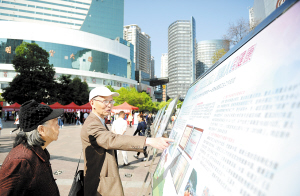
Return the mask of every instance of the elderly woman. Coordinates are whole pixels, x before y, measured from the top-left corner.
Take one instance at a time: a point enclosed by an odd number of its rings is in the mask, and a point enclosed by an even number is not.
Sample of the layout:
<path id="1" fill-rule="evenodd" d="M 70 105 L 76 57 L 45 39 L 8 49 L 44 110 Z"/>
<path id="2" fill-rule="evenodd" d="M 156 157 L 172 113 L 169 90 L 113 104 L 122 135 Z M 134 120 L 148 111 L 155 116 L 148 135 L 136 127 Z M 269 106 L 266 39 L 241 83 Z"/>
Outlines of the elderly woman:
<path id="1" fill-rule="evenodd" d="M 17 135 L 12 149 L 9 153 L 4 161 L 1 169 L 0 170 L 0 196 L 9 195 L 14 195 L 23 196 L 27 195 L 34 196 L 56 196 L 60 194 L 52 173 L 51 165 L 49 161 L 50 157 L 49 153 L 46 148 L 51 142 L 58 139 L 59 129 L 57 117 L 63 113 L 63 109 L 59 109 L 53 110 L 48 106 L 40 104 L 33 100 L 25 102 L 21 107 L 19 116 L 20 118 L 20 128 L 21 130 Z"/>

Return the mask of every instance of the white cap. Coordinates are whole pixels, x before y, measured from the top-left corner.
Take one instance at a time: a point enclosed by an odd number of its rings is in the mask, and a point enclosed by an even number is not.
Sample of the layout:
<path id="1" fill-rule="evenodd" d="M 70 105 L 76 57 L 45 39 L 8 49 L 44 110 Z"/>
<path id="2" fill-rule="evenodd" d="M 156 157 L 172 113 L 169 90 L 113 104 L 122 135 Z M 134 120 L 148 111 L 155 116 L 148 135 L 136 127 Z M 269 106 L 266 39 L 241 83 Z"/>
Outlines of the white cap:
<path id="1" fill-rule="evenodd" d="M 119 96 L 119 93 L 115 92 L 111 92 L 107 87 L 103 86 L 99 87 L 97 87 L 91 90 L 89 94 L 89 101 L 92 101 L 90 100 L 97 96 Z"/>

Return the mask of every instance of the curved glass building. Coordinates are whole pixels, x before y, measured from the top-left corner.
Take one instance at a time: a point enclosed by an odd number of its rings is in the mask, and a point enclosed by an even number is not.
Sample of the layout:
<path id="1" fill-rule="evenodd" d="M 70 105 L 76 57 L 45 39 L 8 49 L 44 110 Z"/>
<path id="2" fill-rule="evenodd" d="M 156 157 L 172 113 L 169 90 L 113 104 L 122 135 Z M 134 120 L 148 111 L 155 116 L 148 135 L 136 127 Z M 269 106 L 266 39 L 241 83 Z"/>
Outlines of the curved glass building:
<path id="1" fill-rule="evenodd" d="M 29 42 L 34 42 L 44 49 L 49 52 L 49 63 L 54 65 L 56 72 L 55 78 L 63 74 L 69 74 L 73 77 L 77 76 L 88 83 L 90 88 L 103 85 L 111 85 L 116 88 L 137 85 L 134 76 L 135 66 L 133 62 L 133 45 L 122 39 L 123 35 L 124 7 L 124 0 L 54 0 L 48 1 L 38 0 L 0 0 L 0 77 L 1 89 L 7 86 L 16 74 L 11 62 L 14 57 L 16 47 L 24 41 Z"/>
<path id="2" fill-rule="evenodd" d="M 175 98 L 178 94 L 181 99 L 185 97 L 186 93 L 190 86 L 195 80 L 195 76 L 196 44 L 196 31 L 195 20 L 192 16 L 191 21 L 187 20 L 178 20 L 174 22 L 169 26 L 168 31 L 168 72 L 169 82 L 167 85 L 167 93 L 170 98 Z"/>
<path id="3" fill-rule="evenodd" d="M 212 40 L 205 40 L 198 42 L 197 47 L 197 53 L 196 72 L 196 78 L 197 78 L 206 71 L 213 65 L 213 61 L 212 58 L 218 50 L 223 49 L 227 52 L 229 51 L 229 42 L 226 40 L 218 39 L 214 39 Z"/>

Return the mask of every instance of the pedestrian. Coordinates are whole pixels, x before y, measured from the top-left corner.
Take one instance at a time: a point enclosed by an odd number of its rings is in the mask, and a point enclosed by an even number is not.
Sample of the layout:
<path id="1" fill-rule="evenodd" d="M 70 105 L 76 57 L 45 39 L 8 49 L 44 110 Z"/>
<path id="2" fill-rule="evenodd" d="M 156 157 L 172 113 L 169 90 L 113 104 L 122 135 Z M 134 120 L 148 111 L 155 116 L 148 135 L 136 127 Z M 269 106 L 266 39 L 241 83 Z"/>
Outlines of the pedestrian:
<path id="1" fill-rule="evenodd" d="M 144 115 L 140 114 L 137 116 L 138 124 L 137 128 L 133 135 L 134 137 L 137 133 L 140 136 L 146 136 L 146 131 L 147 127 L 144 117 Z M 146 149 L 147 151 L 147 146 L 144 146 L 143 149 L 144 159 L 141 161 L 146 161 L 148 156 L 147 152 Z M 138 152 L 136 156 L 135 154 L 134 156 L 137 160 L 139 157 L 140 152 Z"/>
<path id="2" fill-rule="evenodd" d="M 60 128 L 62 128 L 64 124 L 63 123 L 63 113 L 62 115 L 58 117 L 58 124 Z"/>
<path id="3" fill-rule="evenodd" d="M 118 115 L 118 119 L 115 120 L 112 125 L 112 132 L 116 134 L 124 135 L 126 131 L 127 127 L 127 122 L 125 119 L 124 121 L 125 113 L 124 111 L 120 111 Z M 123 160 L 124 162 L 123 166 L 127 166 L 131 164 L 129 162 L 128 164 L 128 159 L 127 152 L 125 151 L 121 151 L 123 156 Z M 117 150 L 117 155 L 118 157 L 118 153 L 119 155 L 120 150 Z"/>
<path id="4" fill-rule="evenodd" d="M 132 126 L 132 122 L 133 118 L 131 112 L 128 117 L 128 119 L 130 127 Z"/>
<path id="5" fill-rule="evenodd" d="M 86 112 L 84 114 L 84 123 L 89 114 Z"/>
<path id="6" fill-rule="evenodd" d="M 149 137 L 151 137 L 151 129 L 150 128 L 153 123 L 153 119 L 151 113 L 148 115 L 147 121 L 146 119 L 147 127 L 146 136 Z"/>
<path id="7" fill-rule="evenodd" d="M 63 113 L 63 109 L 51 109 L 49 106 L 40 104 L 33 100 L 24 103 L 20 109 L 20 132 L 16 135 L 13 147 L 5 159 L 0 170 L 0 196 L 14 195 L 19 196 L 19 195 L 42 196 L 59 196 L 59 190 L 53 176 L 50 161 L 50 154 L 46 148 L 52 141 L 56 141 L 58 139 L 59 129 L 57 117 Z"/>
<path id="8" fill-rule="evenodd" d="M 67 112 L 64 112 L 63 117 L 64 121 L 63 119 L 63 124 L 67 124 Z"/>
<path id="9" fill-rule="evenodd" d="M 92 111 L 86 120 L 81 130 L 81 139 L 83 147 L 84 161 L 84 195 L 91 196 L 101 195 L 106 196 L 113 195 L 124 196 L 124 193 L 119 173 L 116 150 L 135 151 L 142 151 L 144 145 L 160 149 L 165 149 L 170 145 L 169 142 L 173 142 L 174 140 L 167 138 L 149 138 L 138 136 L 133 137 L 133 136 L 115 134 L 109 130 L 105 123 L 105 117 L 110 114 L 114 103 L 113 96 L 119 96 L 117 92 L 112 92 L 107 88 L 103 86 L 101 87 L 97 87 L 91 90 L 89 94 L 89 102 L 92 107 Z"/>
<path id="10" fill-rule="evenodd" d="M 75 112 L 72 112 L 71 117 L 71 124 L 76 124 L 77 116 Z"/>
<path id="11" fill-rule="evenodd" d="M 19 116 L 17 112 L 16 113 L 16 118 L 14 124 L 16 124 L 17 128 L 13 129 L 15 130 L 10 131 L 10 135 L 11 134 L 15 131 L 16 131 L 20 128 L 19 121 Z"/>
<path id="12" fill-rule="evenodd" d="M 76 117 L 76 125 L 79 125 L 77 124 L 82 125 L 81 121 L 80 123 L 80 111 L 78 111 Z M 76 114 L 76 113 L 75 112 L 75 114 Z"/>
<path id="13" fill-rule="evenodd" d="M 174 113 L 171 118 L 172 123 L 171 125 L 173 128 L 176 118 L 175 114 Z"/>

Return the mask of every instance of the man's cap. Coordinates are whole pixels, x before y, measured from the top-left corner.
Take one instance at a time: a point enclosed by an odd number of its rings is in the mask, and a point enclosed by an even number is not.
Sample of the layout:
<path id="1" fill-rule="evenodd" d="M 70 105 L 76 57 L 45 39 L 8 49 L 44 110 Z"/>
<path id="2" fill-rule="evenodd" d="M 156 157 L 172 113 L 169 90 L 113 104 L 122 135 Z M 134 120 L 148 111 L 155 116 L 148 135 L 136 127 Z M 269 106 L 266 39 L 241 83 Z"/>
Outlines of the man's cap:
<path id="1" fill-rule="evenodd" d="M 20 126 L 21 130 L 25 132 L 29 132 L 35 129 L 40 125 L 41 125 L 47 121 L 56 118 L 61 115 L 63 114 L 64 110 L 62 109 L 53 109 L 46 105 L 40 104 L 35 101 L 35 100 L 31 100 L 22 104 L 20 108 L 19 118 L 20 122 Z"/>
<path id="2" fill-rule="evenodd" d="M 107 87 L 103 86 L 99 87 L 97 87 L 91 90 L 89 94 L 89 101 L 95 97 L 100 96 L 119 96 L 119 93 L 115 92 L 111 92 Z"/>

